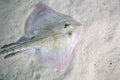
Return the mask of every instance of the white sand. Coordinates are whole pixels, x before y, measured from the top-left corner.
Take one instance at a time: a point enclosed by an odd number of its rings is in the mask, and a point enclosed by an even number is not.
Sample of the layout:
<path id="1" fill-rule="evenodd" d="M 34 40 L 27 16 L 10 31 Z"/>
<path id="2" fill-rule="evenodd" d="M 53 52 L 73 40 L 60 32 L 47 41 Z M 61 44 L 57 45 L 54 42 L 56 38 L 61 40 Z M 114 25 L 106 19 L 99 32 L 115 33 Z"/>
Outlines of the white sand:
<path id="1" fill-rule="evenodd" d="M 24 54 L 24 53 L 20 54 L 8 59 L 3 59 L 3 55 L 0 56 L 0 80 L 120 80 L 120 27 L 120 0 L 42 0 L 0 0 L 0 46 L 13 42 L 20 38 L 22 36 L 25 22 L 27 17 L 30 13 L 37 2 L 41 1 L 59 12 L 72 16 L 79 21 L 85 26 L 80 39 L 79 43 L 74 51 L 74 58 L 71 64 L 72 65 L 68 71 L 63 75 L 61 75 L 65 72 L 61 71 L 61 72 L 51 69 L 44 68 L 40 66 L 40 65 L 36 59 L 34 54 L 28 55 Z"/>

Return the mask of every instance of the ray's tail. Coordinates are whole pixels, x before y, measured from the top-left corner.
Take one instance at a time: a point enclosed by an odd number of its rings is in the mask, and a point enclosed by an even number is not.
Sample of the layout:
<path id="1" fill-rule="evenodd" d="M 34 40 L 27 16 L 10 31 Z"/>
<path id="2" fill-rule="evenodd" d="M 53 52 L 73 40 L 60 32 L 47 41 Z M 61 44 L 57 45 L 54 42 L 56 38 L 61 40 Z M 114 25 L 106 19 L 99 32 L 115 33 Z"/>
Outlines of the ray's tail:
<path id="1" fill-rule="evenodd" d="M 2 46 L 0 51 L 0 55 L 4 54 L 8 54 L 10 51 L 14 51 L 14 48 L 18 46 L 19 44 L 16 42 L 8 44 Z"/>
<path id="2" fill-rule="evenodd" d="M 20 51 L 14 51 L 14 48 L 19 45 L 17 44 L 19 43 L 15 42 L 13 43 L 7 44 L 2 46 L 1 48 L 0 55 L 5 54 L 5 57 L 3 58 L 8 58 L 12 56 L 13 56 L 19 52 Z"/>
<path id="3" fill-rule="evenodd" d="M 23 37 L 21 38 L 17 41 L 12 43 L 3 45 L 0 50 L 0 55 L 3 54 L 8 54 L 8 52 L 13 51 L 14 51 L 14 49 L 23 44 L 27 41 L 27 39 Z"/>
<path id="4" fill-rule="evenodd" d="M 29 43 L 32 41 L 36 40 L 35 37 L 30 38 L 30 39 L 23 37 L 21 38 L 17 41 L 13 43 L 7 44 L 2 46 L 0 50 L 0 55 L 3 54 L 7 55 L 3 58 L 7 58 L 12 56 L 25 50 L 28 48 L 29 48 Z"/>
<path id="5" fill-rule="evenodd" d="M 15 43 L 6 44 L 1 47 L 1 49 L 5 49 L 11 46 L 12 46 L 16 45 L 16 41 Z"/>

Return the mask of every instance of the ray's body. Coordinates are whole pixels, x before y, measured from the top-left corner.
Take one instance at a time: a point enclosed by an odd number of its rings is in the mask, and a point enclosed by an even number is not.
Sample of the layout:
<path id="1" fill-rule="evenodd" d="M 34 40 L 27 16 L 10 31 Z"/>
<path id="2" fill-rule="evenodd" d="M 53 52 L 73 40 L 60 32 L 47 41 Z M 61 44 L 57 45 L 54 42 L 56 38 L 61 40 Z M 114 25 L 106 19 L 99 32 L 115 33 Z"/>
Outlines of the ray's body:
<path id="1" fill-rule="evenodd" d="M 80 34 L 81 24 L 75 20 L 71 17 L 57 12 L 53 10 L 44 4 L 40 3 L 38 3 L 35 8 L 26 21 L 24 32 L 24 35 L 19 40 L 14 43 L 9 44 L 2 47 L 0 48 L 2 49 L 1 54 L 13 54 L 33 48 L 35 49 L 35 54 L 36 54 L 38 59 L 40 63 L 44 64 L 44 66 L 53 67 L 59 69 L 65 69 L 69 64 L 69 62 L 71 58 L 72 52 L 79 39 Z"/>

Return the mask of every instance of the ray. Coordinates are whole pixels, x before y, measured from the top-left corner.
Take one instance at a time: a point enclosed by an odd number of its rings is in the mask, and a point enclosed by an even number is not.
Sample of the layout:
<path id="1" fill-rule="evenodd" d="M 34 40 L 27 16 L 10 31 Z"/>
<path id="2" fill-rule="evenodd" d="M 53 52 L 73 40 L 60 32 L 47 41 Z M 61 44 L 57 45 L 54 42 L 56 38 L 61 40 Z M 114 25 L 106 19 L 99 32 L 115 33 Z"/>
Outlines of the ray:
<path id="1" fill-rule="evenodd" d="M 76 46 L 78 41 L 79 41 L 81 29 L 81 24 L 77 21 L 71 17 L 55 11 L 54 10 L 50 8 L 46 5 L 40 2 L 40 3 L 37 4 L 35 8 L 32 12 L 28 17 L 26 20 L 24 31 L 24 33 L 22 37 L 18 40 L 16 42 L 4 45 L 1 48 L 0 54 L 6 54 L 5 59 L 13 56 L 22 51 L 23 53 L 26 49 L 28 52 L 26 51 L 27 54 L 30 51 L 27 49 L 33 49 L 37 50 L 33 53 L 35 53 L 37 58 L 41 65 L 54 68 L 61 69 L 66 69 L 68 66 L 70 62 L 72 55 L 72 53 Z"/>

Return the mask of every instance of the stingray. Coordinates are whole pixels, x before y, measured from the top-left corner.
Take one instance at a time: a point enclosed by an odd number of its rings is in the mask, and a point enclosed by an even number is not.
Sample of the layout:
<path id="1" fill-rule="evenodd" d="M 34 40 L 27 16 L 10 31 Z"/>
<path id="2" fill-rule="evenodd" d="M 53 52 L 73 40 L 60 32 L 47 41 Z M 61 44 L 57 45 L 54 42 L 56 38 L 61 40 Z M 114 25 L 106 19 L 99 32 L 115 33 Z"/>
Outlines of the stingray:
<path id="1" fill-rule="evenodd" d="M 26 51 L 25 53 L 29 53 L 30 50 L 34 52 L 35 54 L 40 63 L 44 65 L 45 66 L 60 69 L 66 69 L 68 66 L 70 62 L 72 55 L 74 49 L 78 41 L 80 36 L 81 24 L 72 17 L 58 12 L 52 9 L 46 5 L 40 2 L 41 3 L 36 4 L 35 8 L 34 9 L 31 13 L 26 20 L 23 36 L 18 40 L 16 42 L 4 45 L 1 47 L 1 51 L 0 54 L 4 54 L 7 55 L 3 58 L 7 58 L 19 53 Z"/>

